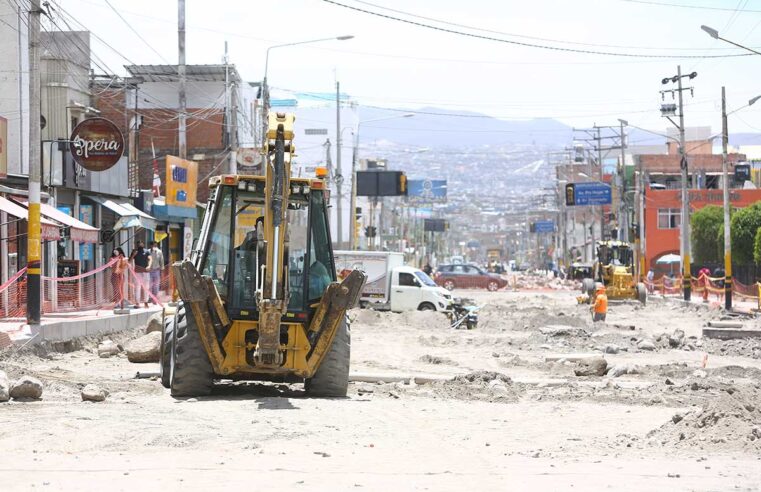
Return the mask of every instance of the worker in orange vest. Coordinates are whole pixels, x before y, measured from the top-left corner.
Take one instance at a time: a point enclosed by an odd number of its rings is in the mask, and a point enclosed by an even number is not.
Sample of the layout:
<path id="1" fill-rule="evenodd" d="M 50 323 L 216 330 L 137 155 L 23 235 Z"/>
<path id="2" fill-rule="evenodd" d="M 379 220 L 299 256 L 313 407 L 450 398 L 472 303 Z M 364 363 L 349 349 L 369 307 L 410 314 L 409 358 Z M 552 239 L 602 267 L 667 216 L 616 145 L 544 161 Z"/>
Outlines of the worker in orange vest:
<path id="1" fill-rule="evenodd" d="M 593 322 L 601 321 L 605 322 L 608 308 L 608 300 L 605 287 L 600 284 L 597 289 L 593 307 L 592 306 L 593 316 Z"/>

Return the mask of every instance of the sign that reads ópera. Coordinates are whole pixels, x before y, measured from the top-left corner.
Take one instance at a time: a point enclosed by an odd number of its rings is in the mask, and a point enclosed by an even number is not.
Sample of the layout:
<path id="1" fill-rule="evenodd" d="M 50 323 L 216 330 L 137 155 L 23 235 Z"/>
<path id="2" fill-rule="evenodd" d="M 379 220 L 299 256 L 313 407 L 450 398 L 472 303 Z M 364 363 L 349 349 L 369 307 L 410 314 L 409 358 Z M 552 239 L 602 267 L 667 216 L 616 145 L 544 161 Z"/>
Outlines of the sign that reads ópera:
<path id="1" fill-rule="evenodd" d="M 104 118 L 97 117 L 83 120 L 75 127 L 70 138 L 70 151 L 77 164 L 90 171 L 97 172 L 106 170 L 114 166 L 123 155 L 124 147 L 124 141 L 122 133 L 115 124 Z"/>

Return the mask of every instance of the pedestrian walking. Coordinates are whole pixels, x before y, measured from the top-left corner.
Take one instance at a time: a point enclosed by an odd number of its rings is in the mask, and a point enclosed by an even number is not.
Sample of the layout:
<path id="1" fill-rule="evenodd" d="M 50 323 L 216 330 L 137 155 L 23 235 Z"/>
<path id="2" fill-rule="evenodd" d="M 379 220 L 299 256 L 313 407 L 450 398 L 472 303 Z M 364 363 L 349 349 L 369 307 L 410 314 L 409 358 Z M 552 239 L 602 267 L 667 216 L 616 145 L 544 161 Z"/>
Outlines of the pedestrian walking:
<path id="1" fill-rule="evenodd" d="M 144 304 L 145 308 L 149 307 L 148 300 L 149 296 L 148 291 L 150 283 L 150 265 L 151 257 L 148 250 L 146 250 L 142 241 L 138 241 L 135 248 L 130 255 L 130 259 L 133 263 L 137 280 L 135 287 L 135 296 L 137 305 Z"/>
<path id="2" fill-rule="evenodd" d="M 433 272 L 433 270 L 430 264 L 428 263 L 426 263 L 422 270 L 426 275 L 431 276 Z"/>
<path id="3" fill-rule="evenodd" d="M 651 295 L 654 291 L 654 272 L 652 268 L 648 271 L 646 278 L 646 283 L 648 291 Z"/>
<path id="4" fill-rule="evenodd" d="M 128 261 L 122 248 L 118 247 L 113 250 L 111 258 L 116 260 L 111 271 L 111 282 L 113 295 L 117 302 L 116 306 L 123 308 L 127 306 L 127 302 L 125 292 L 125 277 L 128 266 Z"/>
<path id="5" fill-rule="evenodd" d="M 606 290 L 604 286 L 598 286 L 593 306 L 592 305 L 593 318 L 593 322 L 603 321 L 603 323 L 606 319 L 608 305 L 608 299 L 606 294 Z"/>
<path id="6" fill-rule="evenodd" d="M 150 256 L 150 287 L 154 300 L 157 299 L 160 290 L 161 274 L 164 268 L 164 260 L 163 253 L 159 247 L 158 242 L 153 241 L 149 252 Z"/>

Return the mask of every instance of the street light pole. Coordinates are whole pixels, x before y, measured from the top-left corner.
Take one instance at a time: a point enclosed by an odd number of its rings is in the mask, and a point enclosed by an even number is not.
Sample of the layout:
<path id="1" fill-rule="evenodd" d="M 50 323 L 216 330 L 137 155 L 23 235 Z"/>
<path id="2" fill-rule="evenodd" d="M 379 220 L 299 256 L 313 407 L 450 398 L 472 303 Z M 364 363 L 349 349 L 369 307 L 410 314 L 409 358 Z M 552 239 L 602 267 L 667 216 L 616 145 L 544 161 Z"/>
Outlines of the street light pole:
<path id="1" fill-rule="evenodd" d="M 267 76 L 268 72 L 268 64 L 270 51 L 273 49 L 292 46 L 315 43 L 334 40 L 343 41 L 353 39 L 354 35 L 344 35 L 335 37 L 323 38 L 311 40 L 281 44 L 268 47 L 266 51 L 264 77 L 263 77 L 261 93 L 262 101 L 261 114 L 262 136 L 262 145 L 266 145 L 266 133 L 268 126 L 267 116 L 270 106 L 269 89 Z"/>
<path id="2" fill-rule="evenodd" d="M 342 188 L 343 180 L 341 160 L 341 124 L 340 113 L 341 109 L 340 100 L 340 83 L 336 80 L 336 129 L 337 133 L 336 152 L 336 172 L 334 177 L 336 189 L 336 194 L 337 202 L 336 206 L 337 230 L 337 244 L 339 249 L 343 249 L 343 193 Z"/>
<path id="3" fill-rule="evenodd" d="M 730 214 L 729 186 L 728 167 L 728 130 L 726 104 L 725 87 L 722 86 L 721 98 L 722 102 L 722 159 L 723 189 L 724 251 L 725 283 L 724 282 L 725 298 L 725 309 L 730 310 L 732 307 L 732 274 L 731 251 Z"/>
<path id="4" fill-rule="evenodd" d="M 690 301 L 691 297 L 691 273 L 690 242 L 690 227 L 689 198 L 687 181 L 688 179 L 688 168 L 686 155 L 685 153 L 686 149 L 684 119 L 681 66 L 677 66 L 678 88 L 679 114 L 679 129 L 681 164 L 681 193 L 682 201 L 681 222 L 682 236 L 681 240 L 683 275 L 683 290 L 684 300 Z"/>

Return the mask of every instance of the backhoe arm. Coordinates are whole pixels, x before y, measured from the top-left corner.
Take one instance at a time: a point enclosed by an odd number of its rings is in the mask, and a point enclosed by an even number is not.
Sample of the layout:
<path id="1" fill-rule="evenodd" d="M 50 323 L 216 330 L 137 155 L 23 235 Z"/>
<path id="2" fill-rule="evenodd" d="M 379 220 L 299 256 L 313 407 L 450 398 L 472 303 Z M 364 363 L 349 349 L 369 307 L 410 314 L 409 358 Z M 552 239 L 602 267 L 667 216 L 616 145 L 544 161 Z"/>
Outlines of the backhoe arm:
<path id="1" fill-rule="evenodd" d="M 259 312 L 259 336 L 254 354 L 256 365 L 262 367 L 278 367 L 283 362 L 280 350 L 280 331 L 281 319 L 287 309 L 289 297 L 287 278 L 287 225 L 288 195 L 290 191 L 290 166 L 293 153 L 294 115 L 282 113 L 270 113 L 266 142 L 265 201 L 263 223 L 263 232 L 266 255 L 263 288 L 257 294 L 257 301 Z"/>

